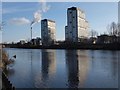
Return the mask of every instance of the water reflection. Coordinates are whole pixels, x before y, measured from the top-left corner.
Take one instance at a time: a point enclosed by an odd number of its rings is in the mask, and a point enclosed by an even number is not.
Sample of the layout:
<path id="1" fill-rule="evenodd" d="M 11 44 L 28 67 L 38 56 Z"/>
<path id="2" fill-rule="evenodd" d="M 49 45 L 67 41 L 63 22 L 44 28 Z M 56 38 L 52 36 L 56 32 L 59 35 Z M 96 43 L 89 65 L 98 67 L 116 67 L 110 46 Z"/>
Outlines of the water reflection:
<path id="1" fill-rule="evenodd" d="M 97 88 L 112 87 L 112 88 L 117 87 L 118 79 L 118 54 L 117 56 L 118 51 L 109 51 L 105 50 L 107 51 L 102 50 L 104 51 L 100 50 L 93 50 L 89 51 L 89 53 L 90 61 L 89 59 L 90 68 L 88 69 L 90 69 L 89 73 L 88 78 L 86 81 L 86 85 L 85 87 Z M 93 82 L 88 82 L 91 81 Z"/>
<path id="2" fill-rule="evenodd" d="M 47 88 L 50 81 L 50 79 L 52 79 L 53 78 L 56 71 L 56 59 L 55 55 L 56 57 L 55 50 L 43 50 L 41 51 L 42 55 L 41 54 L 42 58 L 42 62 L 41 65 L 42 63 L 41 68 L 42 66 L 41 71 L 41 80 L 38 81 L 38 85 L 35 87 L 45 88 L 43 87 Z"/>
<path id="3" fill-rule="evenodd" d="M 78 54 L 79 66 L 79 75 L 80 83 L 79 87 L 83 87 L 81 88 L 86 87 L 83 85 L 87 82 L 85 82 L 87 78 L 89 70 L 89 59 L 90 59 L 88 55 L 88 52 L 85 50 L 78 50 Z"/>
<path id="4" fill-rule="evenodd" d="M 118 52 L 114 51 L 111 53 L 111 61 L 112 59 L 111 64 L 111 68 L 112 72 L 111 70 L 112 74 L 112 75 L 114 78 L 115 80 L 115 77 L 118 77 L 118 59 L 119 61 L 118 56 L 119 56 Z"/>
<path id="5" fill-rule="evenodd" d="M 14 75 L 15 71 L 14 69 L 10 69 L 6 71 L 7 73 L 8 75 L 9 73 L 9 77 L 10 76 Z"/>
<path id="6" fill-rule="evenodd" d="M 72 50 L 67 50 L 66 53 L 66 67 L 67 65 L 66 69 L 67 67 L 68 77 L 68 87 L 70 88 L 74 88 L 83 87 L 84 82 L 87 76 L 86 77 L 88 70 L 88 65 L 89 67 L 88 63 L 89 64 L 88 60 L 88 56 L 84 56 L 87 55 L 85 53 L 87 52 L 78 50 L 74 50 L 70 51 Z"/>
<path id="7" fill-rule="evenodd" d="M 92 50 L 50 50 L 30 49 L 6 49 L 9 55 L 11 56 L 15 54 L 17 55 L 16 61 L 15 64 L 12 69 L 9 73 L 8 75 L 9 79 L 15 87 L 20 88 L 66 88 L 66 87 L 73 88 L 71 87 L 78 88 L 113 88 L 118 87 L 118 65 L 119 51 L 112 51 Z"/>
<path id="8" fill-rule="evenodd" d="M 68 86 L 69 88 L 74 87 L 78 87 L 79 81 L 79 71 L 78 60 L 77 51 L 73 50 L 75 51 L 67 50 L 66 53 L 66 63 L 68 75 Z"/>

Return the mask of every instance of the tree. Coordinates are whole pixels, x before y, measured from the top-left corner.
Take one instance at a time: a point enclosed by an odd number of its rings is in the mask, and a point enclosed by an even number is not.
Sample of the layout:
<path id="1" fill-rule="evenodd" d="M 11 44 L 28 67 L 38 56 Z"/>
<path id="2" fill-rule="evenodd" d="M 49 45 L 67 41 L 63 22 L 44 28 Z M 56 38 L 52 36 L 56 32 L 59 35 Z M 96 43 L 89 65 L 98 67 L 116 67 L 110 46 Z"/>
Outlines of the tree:
<path id="1" fill-rule="evenodd" d="M 111 34 L 110 25 L 109 23 L 106 28 L 109 35 Z"/>
<path id="2" fill-rule="evenodd" d="M 117 33 L 119 37 L 120 35 L 120 23 L 118 23 L 117 26 Z"/>
<path id="3" fill-rule="evenodd" d="M 96 37 L 98 34 L 98 32 L 92 29 L 90 32 L 90 36 L 92 37 Z"/>
<path id="4" fill-rule="evenodd" d="M 112 22 L 111 24 L 107 26 L 107 30 L 110 36 L 111 35 L 120 36 L 120 23 L 118 23 Z"/>
<path id="5" fill-rule="evenodd" d="M 118 31 L 117 24 L 114 22 L 112 22 L 108 28 L 109 34 L 110 35 L 116 35 L 117 37 Z"/>

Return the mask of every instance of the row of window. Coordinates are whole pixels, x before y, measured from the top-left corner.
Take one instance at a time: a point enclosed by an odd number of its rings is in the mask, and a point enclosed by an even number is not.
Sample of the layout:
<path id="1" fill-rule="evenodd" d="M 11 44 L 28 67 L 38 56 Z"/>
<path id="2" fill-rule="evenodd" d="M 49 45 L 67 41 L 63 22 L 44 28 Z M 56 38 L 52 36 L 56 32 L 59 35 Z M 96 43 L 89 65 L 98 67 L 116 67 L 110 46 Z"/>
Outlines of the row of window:
<path id="1" fill-rule="evenodd" d="M 79 17 L 84 19 L 85 18 L 85 14 L 83 14 L 79 13 L 78 16 Z M 72 12 L 68 12 L 71 14 L 72 14 Z M 74 18 L 74 17 L 73 16 L 73 18 Z"/>

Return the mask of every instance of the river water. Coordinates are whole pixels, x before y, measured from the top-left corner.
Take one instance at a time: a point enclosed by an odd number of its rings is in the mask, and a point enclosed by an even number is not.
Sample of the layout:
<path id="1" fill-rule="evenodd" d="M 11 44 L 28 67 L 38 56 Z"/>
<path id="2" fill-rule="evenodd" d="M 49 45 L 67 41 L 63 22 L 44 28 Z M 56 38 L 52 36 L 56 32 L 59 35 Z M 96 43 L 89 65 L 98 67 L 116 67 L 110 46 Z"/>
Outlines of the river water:
<path id="1" fill-rule="evenodd" d="M 14 65 L 10 67 L 8 73 L 8 77 L 9 79 L 16 88 L 70 88 L 74 87 L 83 88 L 117 88 L 118 86 L 118 60 L 120 53 L 120 51 L 94 50 L 61 50 L 55 49 L 57 50 L 47 49 L 17 49 L 11 48 L 13 49 L 7 48 L 5 48 L 5 49 L 9 55 L 9 57 L 12 57 L 14 55 L 18 56 L 16 57 Z"/>

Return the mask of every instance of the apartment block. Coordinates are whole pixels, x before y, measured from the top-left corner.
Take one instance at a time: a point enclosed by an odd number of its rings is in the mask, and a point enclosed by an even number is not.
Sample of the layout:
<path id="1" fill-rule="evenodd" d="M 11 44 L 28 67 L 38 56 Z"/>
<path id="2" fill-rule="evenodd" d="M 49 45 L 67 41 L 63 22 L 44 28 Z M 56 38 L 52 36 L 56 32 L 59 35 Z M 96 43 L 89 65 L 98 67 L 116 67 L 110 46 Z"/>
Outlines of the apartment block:
<path id="1" fill-rule="evenodd" d="M 78 42 L 81 40 L 79 39 L 86 38 L 88 37 L 88 26 L 89 28 L 88 21 L 86 19 L 84 11 L 83 12 L 80 8 L 74 7 L 70 7 L 72 8 L 68 8 L 67 11 L 67 26 L 65 26 L 65 40 L 67 41 L 74 42 Z"/>
<path id="2" fill-rule="evenodd" d="M 55 38 L 56 26 L 55 21 L 46 19 L 42 20 L 41 21 L 41 35 L 42 45 L 47 46 L 51 45 L 55 43 Z"/>

